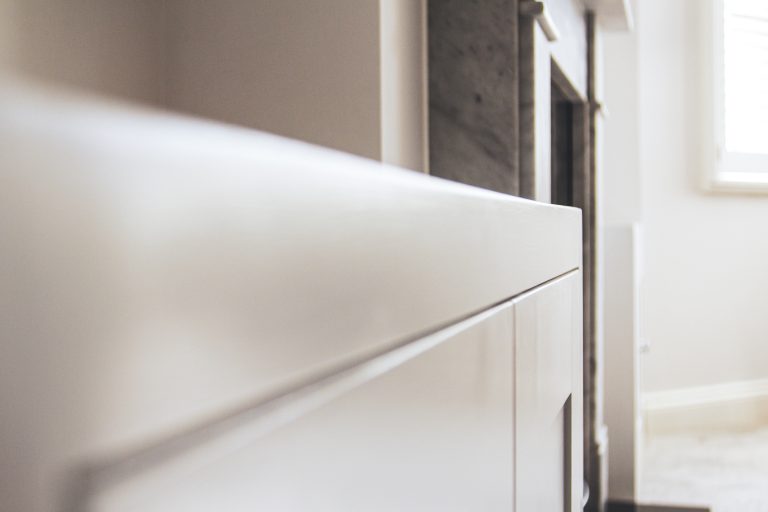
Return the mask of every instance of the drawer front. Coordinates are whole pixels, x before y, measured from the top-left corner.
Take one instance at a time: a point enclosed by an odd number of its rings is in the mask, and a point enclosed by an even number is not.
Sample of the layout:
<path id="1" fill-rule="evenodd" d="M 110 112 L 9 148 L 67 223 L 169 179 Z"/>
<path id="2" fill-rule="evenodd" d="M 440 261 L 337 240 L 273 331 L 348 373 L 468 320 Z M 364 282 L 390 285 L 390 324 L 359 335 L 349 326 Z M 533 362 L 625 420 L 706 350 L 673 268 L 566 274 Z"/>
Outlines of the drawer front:
<path id="1" fill-rule="evenodd" d="M 513 322 L 511 302 L 380 356 L 292 399 L 306 409 L 289 421 L 280 420 L 287 409 L 269 411 L 232 431 L 225 431 L 190 451 L 131 475 L 116 480 L 102 479 L 87 498 L 89 509 L 101 512 L 153 511 L 268 510 L 465 511 L 469 510 L 508 511 L 513 509 Z M 272 417 L 275 428 L 264 432 L 264 418 Z"/>
<path id="2" fill-rule="evenodd" d="M 577 271 L 538 288 L 516 299 L 514 305 L 516 356 L 515 386 L 516 398 L 516 462 L 518 470 L 517 483 L 517 510 L 546 512 L 581 511 L 582 454 L 581 443 L 582 430 L 581 337 L 581 273 Z"/>

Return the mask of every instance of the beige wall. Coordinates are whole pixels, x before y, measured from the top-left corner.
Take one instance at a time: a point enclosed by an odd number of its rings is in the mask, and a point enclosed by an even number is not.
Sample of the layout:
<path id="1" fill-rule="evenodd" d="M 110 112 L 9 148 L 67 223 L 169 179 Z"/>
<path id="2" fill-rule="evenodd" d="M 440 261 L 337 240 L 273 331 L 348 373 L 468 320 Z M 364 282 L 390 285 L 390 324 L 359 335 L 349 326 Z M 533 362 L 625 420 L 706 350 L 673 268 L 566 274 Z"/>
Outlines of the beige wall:
<path id="1" fill-rule="evenodd" d="M 170 10 L 174 13 L 170 31 L 170 106 L 181 111 L 256 128 L 373 158 L 380 158 L 379 8 L 377 0 L 329 0 L 321 2 L 309 0 L 224 0 L 217 2 L 202 0 L 169 0 Z"/>
<path id="2" fill-rule="evenodd" d="M 263 130 L 415 169 L 424 169 L 426 158 L 425 25 L 425 0 L 223 0 L 215 2 L 200 0 L 0 0 L 0 12 L 7 12 L 0 27 L 0 61 L 13 60 L 12 69 L 40 79 L 169 108 L 191 114 Z"/>
<path id="3" fill-rule="evenodd" d="M 34 77 L 153 104 L 162 104 L 165 94 L 166 66 L 164 37 L 165 25 L 163 3 L 156 0 L 133 0 L 128 2 L 113 0 L 3 0 L 12 18 L 5 23 L 12 26 L 12 61 L 16 69 Z"/>
<path id="4" fill-rule="evenodd" d="M 12 10 L 13 6 L 9 0 L 0 0 L 0 73 L 11 67 L 11 61 L 15 48 L 15 28 L 12 22 L 12 18 L 13 14 Z"/>

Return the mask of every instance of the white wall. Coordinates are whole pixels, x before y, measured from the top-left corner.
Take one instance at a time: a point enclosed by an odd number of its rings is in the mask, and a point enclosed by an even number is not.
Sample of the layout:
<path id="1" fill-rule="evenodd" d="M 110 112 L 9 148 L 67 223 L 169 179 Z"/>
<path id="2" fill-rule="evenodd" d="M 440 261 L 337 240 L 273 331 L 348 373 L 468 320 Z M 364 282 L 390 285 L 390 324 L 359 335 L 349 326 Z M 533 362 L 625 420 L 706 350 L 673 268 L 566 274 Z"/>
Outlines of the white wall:
<path id="1" fill-rule="evenodd" d="M 644 226 L 645 263 L 643 313 L 643 330 L 652 347 L 644 361 L 643 387 L 645 391 L 659 391 L 768 377 L 768 242 L 768 196 L 713 195 L 702 192 L 698 183 L 713 149 L 703 140 L 701 127 L 708 123 L 707 113 L 712 104 L 705 72 L 709 62 L 703 52 L 710 34 L 699 26 L 703 4 L 700 0 L 642 0 L 637 3 L 639 130 L 639 160 L 641 175 L 641 207 Z"/>
<path id="2" fill-rule="evenodd" d="M 605 35 L 606 101 L 609 113 L 605 123 L 605 161 L 603 177 L 603 218 L 610 232 L 626 233 L 632 223 L 641 222 L 640 255 L 634 256 L 625 244 L 617 247 L 620 237 L 607 237 L 605 294 L 606 308 L 606 420 L 609 425 L 611 467 L 610 498 L 635 499 L 640 451 L 630 438 L 640 439 L 639 429 L 626 407 L 633 394 L 624 381 L 636 368 L 626 356 L 641 341 L 650 341 L 650 352 L 640 357 L 642 391 L 653 408 L 647 411 L 646 426 L 655 429 L 689 427 L 718 416 L 731 418 L 727 425 L 748 425 L 768 414 L 764 396 L 768 371 L 768 317 L 762 311 L 768 303 L 768 237 L 764 236 L 768 209 L 768 196 L 716 195 L 704 192 L 700 185 L 714 152 L 710 142 L 712 97 L 709 72 L 712 57 L 706 52 L 712 36 L 704 0 L 641 0 L 635 3 L 636 32 Z M 640 266 L 640 310 L 632 312 L 637 295 L 626 294 L 633 266 Z M 635 474 L 627 464 L 635 456 Z M 621 373 L 611 364 L 625 364 Z"/>

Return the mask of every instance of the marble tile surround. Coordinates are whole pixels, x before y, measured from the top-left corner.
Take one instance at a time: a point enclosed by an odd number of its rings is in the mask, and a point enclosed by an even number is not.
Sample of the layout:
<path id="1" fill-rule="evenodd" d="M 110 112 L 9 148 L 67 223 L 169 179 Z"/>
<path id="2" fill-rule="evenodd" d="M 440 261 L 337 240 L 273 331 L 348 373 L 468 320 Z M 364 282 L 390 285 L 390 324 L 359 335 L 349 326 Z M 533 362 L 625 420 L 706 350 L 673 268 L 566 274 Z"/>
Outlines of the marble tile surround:
<path id="1" fill-rule="evenodd" d="M 518 195 L 518 119 L 517 18 L 518 0 L 428 0 L 429 65 L 430 171 L 433 175 L 509 194 Z"/>

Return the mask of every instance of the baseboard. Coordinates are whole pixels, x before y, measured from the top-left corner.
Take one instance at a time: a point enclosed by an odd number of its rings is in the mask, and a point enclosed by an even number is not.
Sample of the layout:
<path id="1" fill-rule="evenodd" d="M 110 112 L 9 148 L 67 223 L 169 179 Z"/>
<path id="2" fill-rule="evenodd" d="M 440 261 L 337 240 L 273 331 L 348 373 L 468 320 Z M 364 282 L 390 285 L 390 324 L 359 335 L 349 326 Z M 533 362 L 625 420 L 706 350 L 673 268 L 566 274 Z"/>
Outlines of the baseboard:
<path id="1" fill-rule="evenodd" d="M 687 432 L 706 432 L 743 431 L 768 426 L 768 379 L 733 382 L 709 386 L 695 387 L 660 392 L 644 393 L 642 401 L 642 409 L 645 431 L 648 435 Z"/>

